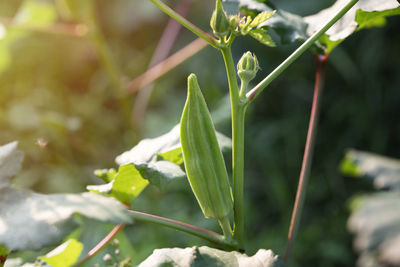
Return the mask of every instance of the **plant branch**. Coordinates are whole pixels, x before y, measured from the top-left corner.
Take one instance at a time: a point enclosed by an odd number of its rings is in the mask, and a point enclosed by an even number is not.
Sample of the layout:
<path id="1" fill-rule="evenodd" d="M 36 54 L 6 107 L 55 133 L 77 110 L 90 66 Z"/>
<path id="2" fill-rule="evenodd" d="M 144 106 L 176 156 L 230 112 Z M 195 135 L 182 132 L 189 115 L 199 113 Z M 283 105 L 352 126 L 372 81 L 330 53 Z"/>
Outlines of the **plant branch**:
<path id="1" fill-rule="evenodd" d="M 156 224 L 188 233 L 195 236 L 202 238 L 215 244 L 223 248 L 234 249 L 238 246 L 233 240 L 227 239 L 224 236 L 209 230 L 178 221 L 158 216 L 131 210 L 129 210 L 133 218 L 137 220 L 148 222 Z"/>
<path id="2" fill-rule="evenodd" d="M 150 68 L 159 63 L 167 58 L 177 38 L 182 27 L 183 26 L 172 18 L 170 18 L 164 30 L 155 50 L 148 66 Z M 136 130 L 140 133 L 145 116 L 149 101 L 152 94 L 154 88 L 154 84 L 150 84 L 143 90 L 139 90 L 139 92 L 135 99 L 132 112 L 133 116 L 134 123 Z M 186 16 L 189 10 L 191 3 L 187 0 L 181 0 L 175 7 L 176 12 L 182 16 Z M 144 88 L 143 84 L 139 84 L 139 88 Z"/>
<path id="3" fill-rule="evenodd" d="M 198 38 L 163 61 L 154 66 L 150 68 L 145 72 L 133 80 L 128 83 L 127 88 L 129 94 L 133 94 L 137 92 L 142 88 L 148 85 L 168 72 L 186 60 L 200 51 L 209 44 L 202 39 Z"/>
<path id="4" fill-rule="evenodd" d="M 357 0 L 350 0 L 343 8 L 339 10 L 335 16 L 331 19 L 319 30 L 312 35 L 284 61 L 275 69 L 263 80 L 258 84 L 250 91 L 246 95 L 249 100 L 252 101 L 275 79 L 288 67 L 302 54 L 309 48 L 335 23 L 349 10 L 359 1 Z"/>
<path id="5" fill-rule="evenodd" d="M 227 75 L 231 101 L 232 123 L 232 164 L 234 211 L 234 238 L 238 241 L 240 249 L 244 249 L 244 169 L 244 121 L 246 108 L 247 104 L 241 103 L 239 96 L 239 89 L 236 74 L 236 69 L 234 64 L 230 46 L 227 46 L 220 49 L 224 59 Z"/>
<path id="6" fill-rule="evenodd" d="M 288 237 L 287 245 L 284 260 L 286 265 L 289 261 L 300 220 L 305 197 L 307 184 L 311 168 L 313 153 L 314 149 L 319 116 L 322 98 L 322 94 L 325 78 L 325 67 L 328 56 L 316 55 L 316 62 L 317 66 L 312 107 L 309 124 L 306 143 L 304 152 L 302 166 L 299 179 L 299 183 L 297 189 L 296 198 L 292 214 Z"/>
<path id="7" fill-rule="evenodd" d="M 160 0 L 149 0 L 156 6 L 165 13 L 188 29 L 211 45 L 212 46 L 216 48 L 218 48 L 218 47 L 214 38 L 193 24 L 185 18 L 180 15 L 173 10 L 165 4 Z"/>
<path id="8" fill-rule="evenodd" d="M 93 248 L 88 253 L 83 259 L 74 265 L 74 267 L 78 267 L 81 266 L 93 257 L 110 243 L 116 235 L 124 229 L 125 225 L 126 224 L 119 224 L 113 228 L 110 233 Z"/>

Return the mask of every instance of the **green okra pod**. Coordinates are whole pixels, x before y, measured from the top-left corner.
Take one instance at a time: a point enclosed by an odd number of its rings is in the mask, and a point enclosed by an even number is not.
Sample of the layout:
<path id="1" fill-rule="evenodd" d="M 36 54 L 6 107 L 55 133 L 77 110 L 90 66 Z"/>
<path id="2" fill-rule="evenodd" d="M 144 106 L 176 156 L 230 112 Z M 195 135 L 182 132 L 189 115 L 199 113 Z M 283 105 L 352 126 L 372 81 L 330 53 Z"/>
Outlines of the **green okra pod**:
<path id="1" fill-rule="evenodd" d="M 218 219 L 223 228 L 222 224 L 229 225 L 228 217 L 233 207 L 233 202 L 229 180 L 223 156 L 218 143 L 214 126 L 204 98 L 198 85 L 196 76 L 192 73 L 188 78 L 188 94 L 181 120 L 181 128 L 180 137 L 185 167 L 189 182 L 205 217 Z"/>

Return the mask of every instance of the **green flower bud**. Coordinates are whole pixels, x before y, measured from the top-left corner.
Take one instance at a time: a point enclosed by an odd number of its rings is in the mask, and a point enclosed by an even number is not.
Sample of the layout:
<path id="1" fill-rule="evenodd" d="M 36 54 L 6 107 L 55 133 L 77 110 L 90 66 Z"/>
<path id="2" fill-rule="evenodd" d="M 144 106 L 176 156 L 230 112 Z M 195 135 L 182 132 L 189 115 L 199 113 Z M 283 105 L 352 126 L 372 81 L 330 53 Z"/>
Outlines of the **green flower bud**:
<path id="1" fill-rule="evenodd" d="M 230 23 L 227 15 L 222 6 L 222 4 L 221 0 L 217 0 L 216 3 L 216 7 L 213 13 L 211 18 L 210 25 L 213 30 L 214 33 L 216 37 L 222 38 L 228 35 L 230 28 Z"/>
<path id="2" fill-rule="evenodd" d="M 259 67 L 258 61 L 255 55 L 248 51 L 242 56 L 237 65 L 238 75 L 242 81 L 250 82 L 251 80 L 255 78 L 257 72 L 260 68 Z"/>

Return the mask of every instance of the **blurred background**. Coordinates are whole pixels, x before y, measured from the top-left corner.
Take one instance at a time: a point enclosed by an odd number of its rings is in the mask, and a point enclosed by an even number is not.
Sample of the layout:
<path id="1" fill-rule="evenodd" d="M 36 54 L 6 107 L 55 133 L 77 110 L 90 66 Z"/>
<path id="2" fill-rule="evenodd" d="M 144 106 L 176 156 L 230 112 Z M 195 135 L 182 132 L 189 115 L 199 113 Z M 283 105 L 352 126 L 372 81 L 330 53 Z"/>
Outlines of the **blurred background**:
<path id="1" fill-rule="evenodd" d="M 137 78 L 157 61 L 180 50 L 196 38 L 184 28 L 179 31 L 176 38 L 169 38 L 154 56 L 169 19 L 148 1 L 136 0 L 95 1 L 63 0 L 0 0 L 0 145 L 16 140 L 26 155 L 22 170 L 13 182 L 18 186 L 45 193 L 85 191 L 86 185 L 101 182 L 92 174 L 95 169 L 116 167 L 115 157 L 134 146 L 141 139 L 161 135 L 178 123 L 186 96 L 186 76 L 196 72 L 218 130 L 230 136 L 229 107 L 227 96 L 227 83 L 222 58 L 214 49 L 206 47 L 137 93 Z M 346 149 L 350 147 L 398 158 L 400 145 L 399 105 L 400 101 L 400 56 L 399 17 L 391 17 L 385 27 L 358 32 L 336 48 L 329 58 L 320 120 L 310 181 L 302 219 L 293 253 L 293 266 L 354 266 L 357 255 L 352 251 L 352 237 L 346 230 L 350 197 L 373 188 L 367 183 L 344 177 L 340 174 L 338 167 Z M 248 254 L 254 254 L 261 246 L 283 256 L 300 169 L 312 100 L 315 66 L 312 53 L 307 52 L 269 86 L 248 110 L 246 125 L 246 209 Z M 204 219 L 186 181 L 173 182 L 165 193 L 149 186 L 133 204 L 134 209 L 188 222 L 218 231 L 218 225 L 213 221 Z M 156 248 L 207 244 L 202 240 L 155 226 L 138 223 L 125 229 L 126 238 L 131 242 L 132 260 L 139 263 Z M 253 83 L 257 83 L 292 52 L 299 44 L 271 48 L 263 46 L 251 38 L 241 37 L 235 42 L 233 49 L 235 62 L 248 50 L 255 52 L 262 68 Z M 207 31 L 214 1 L 173 0 L 166 2 L 172 7 L 177 7 L 190 21 Z M 282 0 L 275 3 L 278 7 L 300 15 L 310 15 L 334 3 L 330 0 L 312 0 L 304 1 Z M 105 234 L 105 230 L 94 233 L 100 240 Z"/>

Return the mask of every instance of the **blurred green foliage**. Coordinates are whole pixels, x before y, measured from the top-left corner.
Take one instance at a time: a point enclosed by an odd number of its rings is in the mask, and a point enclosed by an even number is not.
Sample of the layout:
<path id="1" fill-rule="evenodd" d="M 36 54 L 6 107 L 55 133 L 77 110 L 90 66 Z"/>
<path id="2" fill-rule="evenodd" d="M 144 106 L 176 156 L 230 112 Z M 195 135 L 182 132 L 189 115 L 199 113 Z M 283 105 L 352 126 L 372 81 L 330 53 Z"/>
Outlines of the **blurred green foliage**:
<path id="1" fill-rule="evenodd" d="M 23 170 L 14 182 L 20 187 L 27 187 L 43 192 L 75 192 L 85 190 L 85 185 L 99 182 L 93 174 L 94 169 L 115 167 L 114 158 L 123 151 L 128 150 L 141 139 L 130 117 L 134 96 L 123 96 L 119 83 L 136 77 L 145 71 L 168 18 L 145 0 L 94 1 L 62 0 L 28 0 L 46 8 L 52 22 L 57 24 L 37 25 L 33 22 L 11 26 L 8 19 L 17 18 L 27 1 L 1 0 L 0 5 L 0 144 L 17 139 L 26 154 Z M 337 168 L 346 148 L 351 147 L 399 158 L 400 136 L 399 112 L 400 94 L 400 38 L 397 33 L 400 22 L 400 17 L 389 18 L 386 27 L 359 32 L 345 41 L 332 53 L 328 64 L 322 111 L 309 187 L 298 237 L 294 249 L 292 266 L 354 266 L 356 256 L 352 253 L 351 237 L 345 226 L 349 213 L 346 203 L 351 195 L 370 187 L 342 177 Z M 246 124 L 246 195 L 248 242 L 248 253 L 252 254 L 262 247 L 283 255 L 291 211 L 293 205 L 311 106 L 314 70 L 312 53 L 306 53 L 259 97 L 249 109 Z M 227 114 L 229 107 L 224 99 L 227 92 L 227 83 L 222 59 L 217 51 L 207 48 L 156 82 L 142 133 L 143 137 L 153 137 L 163 134 L 179 121 L 186 94 L 186 76 L 193 71 L 198 77 L 211 111 L 215 111 L 218 130 L 230 136 L 230 128 Z M 149 186 L 133 204 L 135 209 L 180 220 L 219 231 L 214 221 L 204 219 L 187 182 L 178 181 L 171 184 L 167 193 Z M 138 223 L 124 230 L 132 245 L 132 261 L 136 263 L 148 256 L 155 248 L 199 245 L 210 245 L 199 239 L 156 226 Z M 248 50 L 256 53 L 261 69 L 253 83 L 258 82 L 295 49 L 296 45 L 268 49 L 250 38 L 241 38 L 233 45 L 235 62 Z M 330 5 L 333 1 L 292 1 L 275 1 L 282 8 L 301 15 L 311 14 Z M 192 10 L 187 17 L 195 24 L 207 30 L 214 1 L 192 1 Z M 50 33 L 45 30 L 60 24 L 80 23 L 89 27 L 85 36 Z M 183 29 L 173 49 L 176 52 L 195 37 Z M 98 241 L 107 233 L 105 229 L 94 233 Z M 177 1 L 168 1 L 169 6 L 175 5 Z M 41 28 L 23 30 L 33 26 Z"/>

